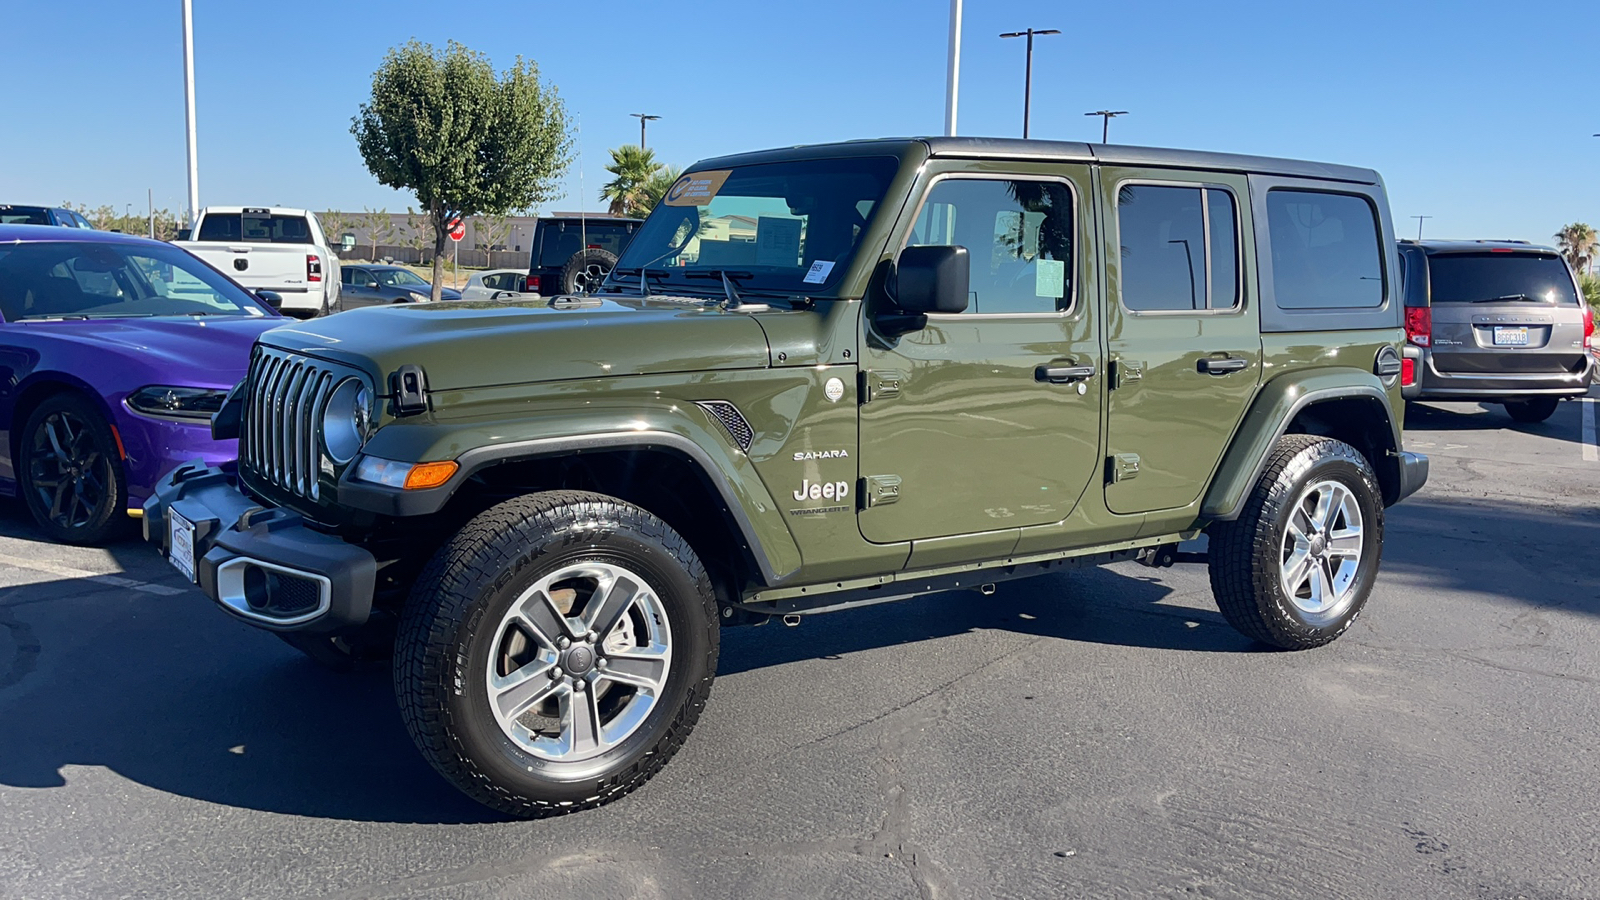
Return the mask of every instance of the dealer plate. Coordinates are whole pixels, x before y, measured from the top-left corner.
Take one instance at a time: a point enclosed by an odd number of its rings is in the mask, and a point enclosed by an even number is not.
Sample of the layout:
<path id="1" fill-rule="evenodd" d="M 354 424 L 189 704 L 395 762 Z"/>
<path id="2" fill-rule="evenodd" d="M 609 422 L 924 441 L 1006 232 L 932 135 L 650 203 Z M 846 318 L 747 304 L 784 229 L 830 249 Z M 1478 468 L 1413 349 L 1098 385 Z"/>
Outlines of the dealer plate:
<path id="1" fill-rule="evenodd" d="M 1493 344 L 1497 346 L 1524 346 L 1529 343 L 1528 328 L 1524 326 L 1495 326 L 1493 330 Z"/>
<path id="2" fill-rule="evenodd" d="M 169 561 L 192 583 L 196 582 L 196 568 L 194 550 L 194 525 L 176 512 L 168 510 L 169 530 Z"/>

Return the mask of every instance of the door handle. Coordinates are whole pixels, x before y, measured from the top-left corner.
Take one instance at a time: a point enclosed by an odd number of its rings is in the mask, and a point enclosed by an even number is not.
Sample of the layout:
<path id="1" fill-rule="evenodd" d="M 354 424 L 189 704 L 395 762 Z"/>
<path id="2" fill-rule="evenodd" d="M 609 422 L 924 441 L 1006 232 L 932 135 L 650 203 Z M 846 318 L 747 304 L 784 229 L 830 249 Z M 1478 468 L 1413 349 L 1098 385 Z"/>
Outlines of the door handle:
<path id="1" fill-rule="evenodd" d="M 1220 375 L 1242 370 L 1248 367 L 1249 363 L 1247 359 L 1229 356 L 1224 358 L 1203 358 L 1199 360 L 1198 367 L 1199 372 L 1215 375 Z"/>
<path id="2" fill-rule="evenodd" d="M 1097 373 L 1094 365 L 1069 365 L 1067 366 L 1040 366 L 1036 368 L 1035 375 L 1036 381 L 1054 384 L 1068 384 L 1087 379 L 1092 377 Z"/>

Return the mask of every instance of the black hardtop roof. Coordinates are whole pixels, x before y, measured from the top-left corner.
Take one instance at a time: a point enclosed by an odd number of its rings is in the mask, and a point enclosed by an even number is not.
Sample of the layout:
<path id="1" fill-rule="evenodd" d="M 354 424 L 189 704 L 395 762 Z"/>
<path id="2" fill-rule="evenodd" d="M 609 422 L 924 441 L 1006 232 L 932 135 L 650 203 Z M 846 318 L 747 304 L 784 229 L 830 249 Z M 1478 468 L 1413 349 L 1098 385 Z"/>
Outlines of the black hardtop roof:
<path id="1" fill-rule="evenodd" d="M 600 224 L 611 224 L 642 223 L 644 219 L 612 215 L 608 213 L 580 214 L 573 214 L 555 214 L 539 217 L 537 221 L 542 223 L 557 222 L 584 222 Z"/>
<path id="2" fill-rule="evenodd" d="M 1482 239 L 1478 240 L 1456 239 L 1435 239 L 1419 240 L 1402 239 L 1400 244 L 1419 247 L 1429 254 L 1456 253 L 1480 253 L 1493 250 L 1530 253 L 1545 255 L 1558 255 L 1557 249 L 1549 246 L 1533 244 L 1526 241 L 1503 239 Z"/>
<path id="3" fill-rule="evenodd" d="M 1150 165 L 1254 173 L 1377 185 L 1381 179 L 1374 170 L 1333 164 L 1216 152 L 1068 142 L 980 137 L 912 137 L 874 139 L 789 147 L 731 155 L 703 160 L 690 168 L 696 170 L 807 159 L 864 156 L 904 156 L 918 149 L 932 157 L 1042 161 L 1098 162 L 1113 165 Z"/>

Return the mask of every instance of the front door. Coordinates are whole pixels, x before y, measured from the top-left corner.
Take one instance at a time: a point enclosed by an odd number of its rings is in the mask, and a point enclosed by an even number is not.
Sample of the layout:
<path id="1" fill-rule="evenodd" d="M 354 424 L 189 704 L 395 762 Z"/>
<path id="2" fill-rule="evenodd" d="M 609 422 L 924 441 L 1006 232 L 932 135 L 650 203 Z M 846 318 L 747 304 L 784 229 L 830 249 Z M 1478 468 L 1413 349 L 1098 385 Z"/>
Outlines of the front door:
<path id="1" fill-rule="evenodd" d="M 1185 507 L 1198 500 L 1254 394 L 1261 372 L 1261 346 L 1253 286 L 1249 192 L 1244 175 L 1105 167 L 1098 173 L 1106 239 L 1107 343 L 1110 362 L 1106 502 L 1113 513 L 1130 514 Z"/>
<path id="2" fill-rule="evenodd" d="M 868 541 L 884 543 L 1002 530 L 1061 521 L 1070 513 L 1098 469 L 1102 358 L 1097 311 L 1089 169 L 1083 165 L 1036 165 L 1027 176 L 990 177 L 930 166 L 924 199 L 901 232 L 904 245 L 959 245 L 969 249 L 971 263 L 970 304 L 964 313 L 929 315 L 926 327 L 889 339 L 875 331 L 869 304 L 862 362 L 864 393 L 860 414 L 860 471 L 864 479 L 860 527 Z"/>

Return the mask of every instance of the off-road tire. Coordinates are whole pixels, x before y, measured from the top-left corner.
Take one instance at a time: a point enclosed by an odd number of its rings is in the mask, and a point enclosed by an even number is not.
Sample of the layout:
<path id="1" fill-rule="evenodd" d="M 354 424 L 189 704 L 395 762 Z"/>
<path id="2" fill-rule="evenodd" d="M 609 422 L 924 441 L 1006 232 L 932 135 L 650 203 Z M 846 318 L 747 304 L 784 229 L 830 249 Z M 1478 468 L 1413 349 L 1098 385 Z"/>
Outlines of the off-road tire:
<path id="1" fill-rule="evenodd" d="M 424 756 L 448 780 L 473 799 L 508 815 L 531 818 L 560 815 L 603 805 L 640 787 L 676 753 L 698 720 L 708 697 L 716 670 L 720 636 L 714 596 L 706 570 L 688 543 L 655 515 L 617 499 L 593 493 L 559 491 L 526 495 L 498 504 L 471 520 L 436 553 L 419 577 L 401 615 L 394 667 L 396 693 L 406 727 Z M 589 561 L 621 563 L 644 578 L 663 606 L 672 631 L 673 653 L 663 694 L 636 731 L 599 757 L 604 768 L 585 777 L 563 777 L 562 763 L 537 758 L 506 737 L 490 709 L 484 684 L 494 628 L 523 589 L 564 566 Z"/>
<path id="2" fill-rule="evenodd" d="M 1525 400 L 1503 402 L 1504 407 L 1508 415 L 1515 421 L 1519 423 L 1531 424 L 1545 421 L 1556 411 L 1560 398 L 1552 397 L 1536 397 Z"/>
<path id="3" fill-rule="evenodd" d="M 566 294 L 592 293 L 615 267 L 617 262 L 617 256 L 603 249 L 589 248 L 574 254 L 563 266 L 560 277 L 561 291 Z"/>
<path id="4" fill-rule="evenodd" d="M 281 632 L 277 635 L 285 642 L 325 669 L 341 673 L 377 671 L 392 662 L 396 622 L 392 614 L 374 612 L 373 616 L 362 626 L 332 635 L 301 632 Z"/>
<path id="5" fill-rule="evenodd" d="M 1382 491 L 1366 458 L 1351 445 L 1335 439 L 1310 435 L 1285 435 L 1270 452 L 1265 466 L 1236 520 L 1211 524 L 1209 528 L 1209 575 L 1215 599 L 1226 620 L 1247 637 L 1284 650 L 1299 650 L 1322 646 L 1336 639 L 1349 628 L 1366 604 L 1380 564 L 1383 535 Z M 1313 621 L 1286 595 L 1280 574 L 1285 535 L 1292 509 L 1310 485 L 1333 479 L 1352 492 L 1363 516 L 1362 551 L 1348 606 L 1328 621 Z"/>
<path id="6" fill-rule="evenodd" d="M 99 545 L 132 533 L 132 520 L 127 516 L 128 490 L 125 468 L 117 439 L 100 408 L 86 397 L 73 393 L 60 393 L 46 399 L 29 415 L 17 441 L 17 463 L 15 467 L 19 491 L 39 528 L 53 541 L 77 545 Z M 83 471 L 99 487 L 93 510 L 80 522 L 69 516 L 66 524 L 52 520 L 51 506 L 39 491 L 53 492 L 37 483 L 43 480 L 34 471 L 48 457 L 35 451 L 35 436 L 53 419 L 58 424 L 59 440 L 67 439 L 59 424 L 64 421 L 76 423 L 78 441 L 75 448 L 68 448 L 70 456 L 93 460 Z"/>

